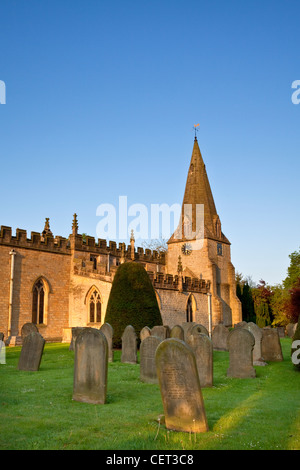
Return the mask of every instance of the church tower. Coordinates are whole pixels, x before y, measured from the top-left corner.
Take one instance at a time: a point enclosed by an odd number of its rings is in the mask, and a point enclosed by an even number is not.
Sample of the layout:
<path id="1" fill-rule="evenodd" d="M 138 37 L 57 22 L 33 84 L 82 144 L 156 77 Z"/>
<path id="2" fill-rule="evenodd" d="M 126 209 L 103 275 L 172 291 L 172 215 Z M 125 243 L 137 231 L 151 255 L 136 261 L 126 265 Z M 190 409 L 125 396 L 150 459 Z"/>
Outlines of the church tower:
<path id="1" fill-rule="evenodd" d="M 195 138 L 183 201 L 180 221 L 177 229 L 168 242 L 167 266 L 166 273 L 177 274 L 178 259 L 181 255 L 182 271 L 183 276 L 203 279 L 210 281 L 212 298 L 212 320 L 213 326 L 221 322 L 228 326 L 234 325 L 242 320 L 241 304 L 236 295 L 235 270 L 231 262 L 230 243 L 222 231 L 220 218 L 217 212 L 206 170 L 196 136 Z"/>

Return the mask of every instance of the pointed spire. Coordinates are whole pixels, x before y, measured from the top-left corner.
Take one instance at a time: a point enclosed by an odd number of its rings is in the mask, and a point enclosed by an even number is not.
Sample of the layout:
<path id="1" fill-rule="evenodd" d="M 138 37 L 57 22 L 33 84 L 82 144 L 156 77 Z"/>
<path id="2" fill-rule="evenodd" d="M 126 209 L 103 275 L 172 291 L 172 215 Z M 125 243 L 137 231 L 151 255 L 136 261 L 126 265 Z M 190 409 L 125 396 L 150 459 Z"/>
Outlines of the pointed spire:
<path id="1" fill-rule="evenodd" d="M 73 216 L 72 229 L 72 233 L 73 235 L 77 235 L 78 233 L 78 224 L 77 215 L 76 212 Z"/>
<path id="2" fill-rule="evenodd" d="M 135 231 L 131 230 L 131 236 L 130 240 L 131 248 L 131 259 L 134 260 L 135 258 L 135 243 L 134 232 Z"/>
<path id="3" fill-rule="evenodd" d="M 199 146 L 196 134 L 195 134 L 193 149 L 186 184 L 182 207 L 182 219 L 177 230 L 170 240 L 173 241 L 181 234 L 178 239 L 183 239 L 187 238 L 187 219 L 186 221 L 187 208 L 192 208 L 191 219 L 193 219 L 188 221 L 189 228 L 194 234 L 199 228 L 199 222 L 197 225 L 197 215 L 196 208 L 204 207 L 204 237 L 211 238 L 226 239 L 223 241 L 228 241 L 221 232 L 221 227 L 220 220 L 217 213 L 212 193 L 205 166 Z"/>

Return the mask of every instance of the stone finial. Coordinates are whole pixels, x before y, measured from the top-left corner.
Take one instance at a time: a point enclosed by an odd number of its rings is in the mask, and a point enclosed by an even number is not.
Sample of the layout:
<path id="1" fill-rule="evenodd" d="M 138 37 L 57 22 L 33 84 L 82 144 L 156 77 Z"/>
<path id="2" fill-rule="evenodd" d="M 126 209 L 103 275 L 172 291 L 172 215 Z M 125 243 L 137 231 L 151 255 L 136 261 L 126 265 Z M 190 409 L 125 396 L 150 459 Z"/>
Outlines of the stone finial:
<path id="1" fill-rule="evenodd" d="M 131 236 L 130 240 L 131 248 L 131 259 L 134 260 L 135 258 L 135 243 L 134 232 L 135 231 L 131 230 Z"/>
<path id="2" fill-rule="evenodd" d="M 53 236 L 52 231 L 50 229 L 50 224 L 49 220 L 50 220 L 49 218 L 45 218 L 45 224 L 44 229 L 42 233 L 42 237 L 43 239 L 46 235 L 50 235 Z"/>
<path id="3" fill-rule="evenodd" d="M 72 233 L 73 235 L 77 235 L 78 233 L 78 223 L 77 214 L 75 213 L 73 217 L 72 229 Z"/>

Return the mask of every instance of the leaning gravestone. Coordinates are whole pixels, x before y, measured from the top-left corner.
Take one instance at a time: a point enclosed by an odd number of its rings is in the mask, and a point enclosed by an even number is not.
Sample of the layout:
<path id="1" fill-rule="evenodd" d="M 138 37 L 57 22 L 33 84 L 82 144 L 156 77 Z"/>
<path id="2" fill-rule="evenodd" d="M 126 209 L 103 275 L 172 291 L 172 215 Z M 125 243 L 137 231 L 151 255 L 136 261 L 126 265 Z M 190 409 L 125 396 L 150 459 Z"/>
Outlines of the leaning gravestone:
<path id="1" fill-rule="evenodd" d="M 176 325 L 171 329 L 170 334 L 170 338 L 177 338 L 184 341 L 184 332 L 183 328 L 180 325 Z"/>
<path id="2" fill-rule="evenodd" d="M 113 362 L 114 358 L 113 345 L 113 328 L 109 323 L 105 323 L 101 326 L 100 330 L 105 336 L 107 340 L 108 346 L 108 360 L 109 362 Z"/>
<path id="3" fill-rule="evenodd" d="M 155 358 L 155 354 L 158 346 L 161 342 L 161 339 L 152 335 L 147 337 L 141 342 L 140 349 L 140 381 L 148 383 L 153 383 L 157 384 L 158 382 L 156 367 Z"/>
<path id="4" fill-rule="evenodd" d="M 213 347 L 211 339 L 205 334 L 197 332 L 194 327 L 193 329 L 194 333 L 188 338 L 187 343 L 193 351 L 195 356 L 197 367 L 200 383 L 201 388 L 213 386 Z"/>
<path id="5" fill-rule="evenodd" d="M 263 336 L 262 337 L 262 355 L 265 361 L 276 362 L 283 361 L 283 357 L 282 352 L 280 340 L 277 328 L 268 328 L 266 327 L 262 329 Z"/>
<path id="6" fill-rule="evenodd" d="M 77 337 L 75 347 L 74 373 L 73 394 L 73 400 L 86 403 L 97 404 L 105 404 L 106 400 L 107 388 L 108 353 L 108 344 L 105 336 L 100 330 L 93 328 L 85 328 Z"/>
<path id="7" fill-rule="evenodd" d="M 37 332 L 31 332 L 25 336 L 22 343 L 22 347 L 19 359 L 18 366 L 18 370 L 29 371 L 38 371 L 40 366 L 41 361 L 44 348 L 45 342 L 44 338 Z"/>
<path id="8" fill-rule="evenodd" d="M 165 417 L 165 422 L 167 429 L 194 433 L 207 432 L 208 428 L 205 410 L 195 357 L 191 348 L 184 342 L 176 338 L 169 338 L 160 343 L 156 351 L 156 366 Z"/>
<path id="9" fill-rule="evenodd" d="M 33 332 L 38 332 L 38 330 L 37 326 L 33 323 L 26 323 L 22 326 L 21 331 L 21 335 L 22 341 L 23 341 L 25 337 L 29 334 Z"/>
<path id="10" fill-rule="evenodd" d="M 249 331 L 253 334 L 255 341 L 255 343 L 253 351 L 253 365 L 256 366 L 266 366 L 267 364 L 264 360 L 263 356 L 262 355 L 262 337 L 263 335 L 262 330 L 259 326 L 252 322 L 248 322 L 243 328 Z"/>
<path id="11" fill-rule="evenodd" d="M 125 329 L 122 336 L 122 345 L 121 362 L 123 363 L 136 364 L 137 362 L 137 336 L 135 330 L 132 325 L 128 325 Z"/>
<path id="12" fill-rule="evenodd" d="M 229 360 L 229 368 L 227 372 L 227 377 L 242 378 L 252 378 L 256 377 L 256 372 L 253 366 L 253 350 L 255 342 L 255 338 L 251 332 L 243 328 L 234 328 L 229 334 L 228 338 Z"/>
<path id="13" fill-rule="evenodd" d="M 162 341 L 169 337 L 170 333 L 170 330 L 168 326 L 164 325 L 156 325 L 158 326 L 154 326 L 151 330 L 151 335 L 155 336 L 160 338 L 161 340 Z"/>
<path id="14" fill-rule="evenodd" d="M 142 341 L 146 338 L 150 336 L 151 336 L 151 331 L 149 327 L 147 326 L 145 326 L 145 328 L 144 326 L 140 332 L 140 340 Z"/>
<path id="15" fill-rule="evenodd" d="M 215 350 L 228 351 L 228 341 L 229 329 L 223 324 L 220 324 L 216 325 L 212 332 L 212 337 L 213 347 Z"/>

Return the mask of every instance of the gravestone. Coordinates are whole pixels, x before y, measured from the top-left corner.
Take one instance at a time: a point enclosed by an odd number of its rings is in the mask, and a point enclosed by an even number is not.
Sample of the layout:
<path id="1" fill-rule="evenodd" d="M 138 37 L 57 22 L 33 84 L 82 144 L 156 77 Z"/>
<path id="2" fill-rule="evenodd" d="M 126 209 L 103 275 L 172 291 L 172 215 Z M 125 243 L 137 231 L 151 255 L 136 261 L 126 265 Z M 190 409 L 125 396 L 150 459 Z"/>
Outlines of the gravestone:
<path id="1" fill-rule="evenodd" d="M 26 323 L 22 326 L 21 331 L 21 335 L 22 341 L 23 341 L 25 337 L 29 334 L 33 332 L 38 332 L 38 330 L 37 326 L 33 323 Z"/>
<path id="2" fill-rule="evenodd" d="M 150 336 L 151 336 L 151 331 L 149 327 L 147 326 L 145 326 L 140 332 L 140 340 L 142 341 L 146 338 Z"/>
<path id="3" fill-rule="evenodd" d="M 171 329 L 170 334 L 170 338 L 177 338 L 183 341 L 184 341 L 184 332 L 183 328 L 179 325 L 176 325 Z"/>
<path id="4" fill-rule="evenodd" d="M 263 356 L 262 355 L 262 337 L 263 335 L 262 330 L 259 326 L 252 322 L 249 322 L 243 327 L 254 335 L 255 343 L 253 351 L 253 365 L 256 366 L 266 366 L 267 364 L 264 360 Z"/>
<path id="5" fill-rule="evenodd" d="M 213 347 L 215 350 L 228 351 L 228 341 L 229 329 L 223 324 L 220 324 L 216 325 L 212 332 L 212 337 Z"/>
<path id="6" fill-rule="evenodd" d="M 193 326 L 190 331 L 190 335 L 196 334 L 200 334 L 201 333 L 207 335 L 205 336 L 209 336 L 208 329 L 207 331 L 206 327 L 200 324 L 197 324 Z"/>
<path id="7" fill-rule="evenodd" d="M 237 323 L 234 325 L 234 328 L 244 328 L 247 324 L 247 322 L 246 321 L 242 321 Z"/>
<path id="8" fill-rule="evenodd" d="M 294 335 L 297 327 L 297 323 L 289 323 L 286 327 L 286 333 L 288 337 L 293 338 Z"/>
<path id="9" fill-rule="evenodd" d="M 44 338 L 37 332 L 31 332 L 24 337 L 21 351 L 18 364 L 18 369 L 25 371 L 38 371 L 40 366 L 41 361 L 44 348 L 45 342 Z"/>
<path id="10" fill-rule="evenodd" d="M 213 347 L 212 342 L 208 335 L 203 333 L 199 333 L 194 327 L 192 331 L 195 332 L 188 338 L 187 343 L 193 351 L 195 356 L 197 367 L 200 383 L 201 388 L 213 386 Z"/>
<path id="11" fill-rule="evenodd" d="M 6 364 L 6 349 L 5 344 L 3 340 L 0 340 L 0 364 Z"/>
<path id="12" fill-rule="evenodd" d="M 109 323 L 105 323 L 101 326 L 100 331 L 105 335 L 108 345 L 108 360 L 109 362 L 113 362 L 114 358 L 113 345 L 113 328 Z"/>
<path id="13" fill-rule="evenodd" d="M 187 341 L 191 333 L 191 329 L 194 328 L 192 327 L 198 324 L 195 322 L 183 322 L 181 325 L 184 331 L 184 341 Z"/>
<path id="14" fill-rule="evenodd" d="M 122 345 L 121 362 L 124 363 L 136 364 L 137 362 L 137 336 L 135 330 L 132 325 L 128 325 L 125 329 L 122 336 Z"/>
<path id="15" fill-rule="evenodd" d="M 93 328 L 86 328 L 78 334 L 75 345 L 74 371 L 73 394 L 73 400 L 85 403 L 98 404 L 105 404 L 106 400 L 107 388 L 108 353 L 108 345 L 106 337 L 100 330 Z"/>
<path id="16" fill-rule="evenodd" d="M 140 381 L 148 383 L 153 383 L 157 384 L 158 382 L 156 367 L 155 358 L 156 349 L 161 342 L 161 339 L 152 335 L 147 337 L 141 342 L 140 349 Z"/>
<path id="17" fill-rule="evenodd" d="M 263 328 L 262 331 L 263 335 L 262 336 L 262 355 L 265 361 L 276 362 L 284 361 L 283 360 L 282 350 L 279 336 L 277 328 Z"/>
<path id="18" fill-rule="evenodd" d="M 280 338 L 284 338 L 285 336 L 285 327 L 277 327 L 278 333 Z"/>
<path id="19" fill-rule="evenodd" d="M 4 333 L 1 332 L 0 335 L 0 341 L 2 341 L 3 343 L 4 339 Z"/>
<path id="20" fill-rule="evenodd" d="M 161 340 L 162 341 L 169 337 L 170 333 L 170 330 L 168 326 L 164 325 L 156 325 L 158 326 L 154 326 L 151 330 L 151 335 L 155 336 L 160 338 Z"/>
<path id="21" fill-rule="evenodd" d="M 229 368 L 227 371 L 227 377 L 244 378 L 252 378 L 256 377 L 256 372 L 253 366 L 253 350 L 255 342 L 255 339 L 252 333 L 246 329 L 242 328 L 236 328 L 229 332 L 228 338 L 229 360 Z"/>
<path id="22" fill-rule="evenodd" d="M 83 331 L 84 331 L 86 327 L 72 327 L 72 336 L 70 345 L 69 350 L 75 351 L 75 345 L 77 336 Z"/>
<path id="23" fill-rule="evenodd" d="M 191 348 L 184 342 L 176 338 L 169 338 L 160 343 L 156 351 L 156 361 L 157 373 L 164 410 L 166 428 L 172 430 L 194 433 L 207 432 L 208 428 L 205 409 L 200 384 L 195 357 Z"/>

